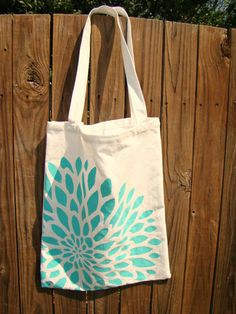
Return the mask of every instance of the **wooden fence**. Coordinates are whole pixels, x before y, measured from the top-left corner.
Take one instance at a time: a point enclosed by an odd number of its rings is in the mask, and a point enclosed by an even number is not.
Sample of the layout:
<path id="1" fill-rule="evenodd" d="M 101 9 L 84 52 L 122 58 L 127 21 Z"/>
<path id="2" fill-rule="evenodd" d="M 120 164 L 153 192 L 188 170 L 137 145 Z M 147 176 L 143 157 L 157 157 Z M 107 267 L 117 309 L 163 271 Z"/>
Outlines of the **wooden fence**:
<path id="1" fill-rule="evenodd" d="M 164 313 L 221 314 L 236 313 L 235 277 L 236 259 L 236 46 L 236 31 L 214 27 L 132 18 L 133 35 L 136 67 L 146 101 L 149 116 L 160 116 L 163 148 L 165 197 L 168 236 L 172 278 L 163 282 L 152 282 L 92 293 L 83 293 L 40 288 L 39 267 L 43 174 L 46 124 L 49 119 L 66 120 L 74 81 L 81 35 L 86 15 L 0 15 L 0 229 L 0 312 L 4 314 L 63 313 L 159 314 Z M 93 16 L 90 82 L 88 89 L 84 121 L 90 123 L 129 116 L 127 99 L 118 32 L 112 18 L 103 16 Z"/>

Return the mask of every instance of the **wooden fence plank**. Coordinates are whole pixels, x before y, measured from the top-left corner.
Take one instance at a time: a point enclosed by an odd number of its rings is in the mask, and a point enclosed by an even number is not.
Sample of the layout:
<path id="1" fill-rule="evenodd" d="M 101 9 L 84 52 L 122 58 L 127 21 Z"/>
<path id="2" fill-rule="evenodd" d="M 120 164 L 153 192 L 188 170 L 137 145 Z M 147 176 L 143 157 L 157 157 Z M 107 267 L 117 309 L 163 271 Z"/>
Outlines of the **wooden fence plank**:
<path id="1" fill-rule="evenodd" d="M 86 17 L 79 15 L 54 15 L 52 34 L 50 30 L 50 15 L 15 15 L 11 16 L 0 16 L 0 191 L 0 224 L 2 232 L 0 243 L 0 313 L 90 313 L 96 314 L 155 313 L 220 313 L 233 314 L 236 310 L 234 282 L 235 278 L 235 208 L 236 202 L 234 188 L 236 183 L 235 170 L 236 161 L 235 78 L 236 30 L 232 30 L 231 71 L 229 86 L 229 48 L 225 29 L 204 26 L 200 26 L 199 41 L 199 59 L 197 65 L 198 26 L 189 24 L 166 22 L 164 55 L 165 65 L 162 82 L 163 25 L 162 21 L 132 18 L 134 49 L 136 66 L 146 102 L 149 116 L 159 116 L 162 102 L 162 135 L 165 182 L 165 200 L 172 278 L 166 282 L 140 284 L 93 293 L 85 293 L 55 290 L 52 297 L 52 290 L 40 288 L 39 266 L 41 225 L 43 174 L 46 124 L 49 116 L 49 86 L 50 36 L 53 35 L 53 52 L 52 119 L 61 121 L 67 119 L 70 100 L 74 83 L 81 33 Z M 125 117 L 129 115 L 119 36 L 112 17 L 93 16 L 90 81 L 83 119 L 86 124 L 88 118 L 86 111 L 90 110 L 90 123 Z"/>
<path id="2" fill-rule="evenodd" d="M 21 313 L 52 313 L 52 303 L 51 290 L 40 289 L 40 277 L 39 273 L 40 251 L 41 220 L 42 204 L 43 173 L 45 148 L 45 137 L 46 125 L 49 113 L 49 71 L 50 49 L 50 15 L 14 15 L 13 20 L 13 45 L 14 49 L 13 58 L 13 99 L 14 137 L 14 150 L 15 186 L 18 244 L 19 267 L 20 273 L 20 291 Z"/>
<path id="3" fill-rule="evenodd" d="M 163 35 L 163 22 L 159 20 L 155 20 L 138 18 L 130 18 L 132 27 L 132 37 L 133 41 L 135 62 L 136 70 L 141 86 L 144 96 L 148 112 L 148 116 L 153 117 L 158 117 L 160 116 L 162 84 L 162 79 Z"/>
<path id="4" fill-rule="evenodd" d="M 169 255 L 172 278 L 169 280 L 158 285 L 154 284 L 154 294 L 156 289 L 158 290 L 158 301 L 153 304 L 154 308 L 158 308 L 158 313 L 181 313 L 181 303 L 183 288 L 187 239 L 189 208 L 190 204 L 191 183 L 193 148 L 194 120 L 195 108 L 196 80 L 197 56 L 198 27 L 195 25 L 167 22 L 165 24 L 165 60 L 162 117 L 162 132 L 164 171 L 164 185 L 167 229 L 169 249 Z"/>
<path id="5" fill-rule="evenodd" d="M 53 16 L 53 66 L 52 71 L 53 75 L 52 82 L 52 120 L 64 121 L 68 119 L 69 107 L 72 94 L 77 67 L 78 57 L 82 31 L 86 18 L 84 15 L 66 15 L 58 14 Z M 86 292 L 54 290 L 54 299 L 55 313 L 68 313 L 72 314 L 79 313 L 86 313 Z M 82 122 L 87 123 L 87 101 L 86 104 Z"/>
<path id="6" fill-rule="evenodd" d="M 53 18 L 53 66 L 52 71 L 53 75 L 52 82 L 52 120 L 64 121 L 68 119 L 69 107 L 72 94 L 77 67 L 78 57 L 82 32 L 86 19 L 86 15 L 70 15 L 56 14 Z M 83 117 L 83 122 L 87 123 L 87 104 L 86 102 L 85 111 Z"/>
<path id="7" fill-rule="evenodd" d="M 120 43 L 120 39 L 117 26 L 112 17 L 97 15 L 92 18 L 92 32 L 91 55 L 90 86 L 90 124 L 91 124 L 101 121 L 115 119 L 124 117 L 125 90 L 124 71 L 123 67 Z M 118 313 L 119 307 L 119 289 L 104 291 L 94 293 L 95 307 L 95 313 L 99 314 L 104 313 L 108 314 L 110 313 L 114 314 Z"/>
<path id="8" fill-rule="evenodd" d="M 19 313 L 19 291 L 18 272 L 17 253 L 16 230 L 14 191 L 14 176 L 13 153 L 13 133 L 12 110 L 12 47 L 12 17 L 8 15 L 0 15 L 0 102 L 0 226 L 1 230 L 0 245 L 0 313 L 10 313 L 15 314 Z"/>
<path id="9" fill-rule="evenodd" d="M 236 183 L 236 29 L 231 30 L 231 56 L 230 77 L 229 100 L 229 106 L 227 132 L 225 167 L 224 175 L 223 196 L 221 212 L 220 230 L 216 269 L 215 270 L 215 280 L 213 296 L 213 305 L 212 313 L 217 314 L 225 313 L 226 314 L 231 314 L 236 313 L 236 292 L 235 288 L 236 264 L 236 233 L 235 229 L 236 223 L 236 195 L 235 191 Z"/>
<path id="10" fill-rule="evenodd" d="M 94 305 L 94 313 L 98 314 L 113 313 L 119 313 L 120 290 L 119 288 L 118 288 L 114 288 L 116 289 L 108 289 L 110 290 L 105 292 L 103 291 L 99 291 L 95 293 L 94 294 L 95 301 Z M 90 309 L 89 313 L 93 313 L 93 311 Z"/>
<path id="11" fill-rule="evenodd" d="M 229 63 L 226 41 L 227 37 L 225 29 L 204 26 L 200 26 L 199 41 L 199 52 L 198 75 L 197 98 L 194 141 L 194 154 L 191 205 L 191 210 L 189 226 L 186 272 L 185 278 L 182 313 L 209 313 L 210 305 L 217 243 L 219 219 L 222 183 L 224 160 L 228 91 Z"/>
<path id="12" fill-rule="evenodd" d="M 160 116 L 162 73 L 162 56 L 163 34 L 163 24 L 161 21 L 144 19 L 131 18 L 132 30 L 132 35 L 134 47 L 134 53 L 136 69 L 143 92 L 146 103 L 148 114 L 148 116 Z M 128 286 L 121 289 L 121 313 L 133 313 L 137 314 L 140 313 L 144 314 L 150 312 L 152 291 L 152 282 Z M 126 108 L 127 116 L 129 116 L 130 109 L 128 103 L 128 98 L 126 95 Z"/>
<path id="13" fill-rule="evenodd" d="M 124 74 L 120 43 L 120 39 L 117 26 L 113 18 L 109 16 L 108 17 L 95 15 L 92 19 L 92 32 L 91 55 L 91 72 L 90 78 L 91 82 L 90 87 L 90 124 L 102 121 L 120 118 L 124 117 L 124 101 L 125 97 L 124 84 Z"/>

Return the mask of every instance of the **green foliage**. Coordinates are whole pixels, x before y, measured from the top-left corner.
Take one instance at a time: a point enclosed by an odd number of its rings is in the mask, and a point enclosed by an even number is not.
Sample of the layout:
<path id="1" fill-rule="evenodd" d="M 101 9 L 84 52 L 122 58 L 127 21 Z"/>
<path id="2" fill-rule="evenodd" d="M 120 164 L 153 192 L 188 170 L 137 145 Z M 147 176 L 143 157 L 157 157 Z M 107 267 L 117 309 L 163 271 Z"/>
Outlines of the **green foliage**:
<path id="1" fill-rule="evenodd" d="M 201 24 L 205 24 L 226 27 L 236 27 L 236 0 L 152 0 L 125 0 L 119 1 L 109 0 L 105 1 L 91 0 L 86 1 L 74 0 L 1 0 L 0 5 L 0 13 L 81 13 L 86 14 L 93 8 L 103 4 L 112 5 L 119 5 L 124 7 L 130 16 L 149 18 L 155 18 L 183 22 Z"/>
<path id="2" fill-rule="evenodd" d="M 1 2 L 0 12 L 9 13 L 56 13 L 60 12 L 69 13 L 73 12 L 74 8 L 74 2 L 76 2 L 77 1 L 69 0 L 60 0 L 58 1 L 52 0 L 3 0 L 3 6 Z"/>
<path id="3" fill-rule="evenodd" d="M 228 4 L 226 8 L 226 16 L 225 21 L 226 19 L 226 25 L 229 27 L 236 27 L 236 0 L 230 0 L 232 1 L 227 1 Z"/>

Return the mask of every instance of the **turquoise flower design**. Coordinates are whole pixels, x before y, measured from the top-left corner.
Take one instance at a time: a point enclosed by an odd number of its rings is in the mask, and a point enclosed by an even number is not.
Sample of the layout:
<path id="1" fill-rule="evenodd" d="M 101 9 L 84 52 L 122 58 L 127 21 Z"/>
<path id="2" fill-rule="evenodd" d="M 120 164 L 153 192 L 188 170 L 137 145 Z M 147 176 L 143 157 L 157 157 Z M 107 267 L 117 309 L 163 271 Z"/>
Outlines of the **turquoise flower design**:
<path id="1" fill-rule="evenodd" d="M 97 290 L 139 281 L 150 280 L 150 277 L 156 275 L 158 261 L 160 257 L 159 248 L 161 241 L 157 236 L 157 230 L 156 223 L 158 218 L 156 211 L 142 208 L 144 196 L 137 195 L 134 188 L 128 189 L 125 183 L 121 185 L 115 197 L 113 189 L 111 178 L 97 178 L 97 167 L 89 167 L 88 159 L 83 163 L 79 156 L 73 163 L 63 156 L 58 167 L 49 161 L 46 165 L 46 171 L 44 185 L 43 226 L 41 258 L 41 281 L 43 287 L 65 288 L 76 290 Z"/>

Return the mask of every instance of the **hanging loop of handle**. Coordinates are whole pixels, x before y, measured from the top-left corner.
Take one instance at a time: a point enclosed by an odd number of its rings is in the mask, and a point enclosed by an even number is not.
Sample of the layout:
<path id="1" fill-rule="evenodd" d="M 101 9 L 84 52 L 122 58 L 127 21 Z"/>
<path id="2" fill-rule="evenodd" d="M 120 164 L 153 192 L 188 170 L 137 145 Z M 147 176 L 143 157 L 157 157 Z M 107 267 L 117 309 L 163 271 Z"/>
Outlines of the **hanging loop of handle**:
<path id="1" fill-rule="evenodd" d="M 111 7 L 120 15 L 126 18 L 127 22 L 127 44 L 131 55 L 133 60 L 134 60 L 134 56 L 133 47 L 132 37 L 131 24 L 130 19 L 126 11 L 122 7 L 116 6 Z M 119 19 L 119 16 L 118 17 Z"/>
<path id="2" fill-rule="evenodd" d="M 87 18 L 83 32 L 79 56 L 77 71 L 71 102 L 69 114 L 69 121 L 75 123 L 81 123 L 83 113 L 88 76 L 90 52 L 91 21 L 91 16 L 97 13 L 110 15 L 114 17 L 117 23 L 120 33 L 122 53 L 126 77 L 128 87 L 128 91 L 131 113 L 131 118 L 135 119 L 137 122 L 147 118 L 147 114 L 146 107 L 143 95 L 138 79 L 135 68 L 133 52 L 133 48 L 131 30 L 131 26 L 129 18 L 125 10 L 119 7 L 111 7 L 104 5 L 90 11 L 90 12 Z M 127 44 L 123 34 L 118 13 L 126 17 L 128 22 L 127 33 Z"/>

